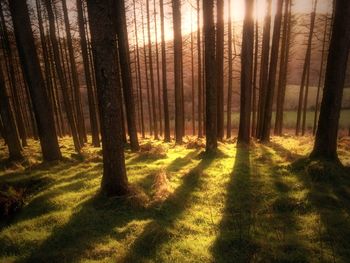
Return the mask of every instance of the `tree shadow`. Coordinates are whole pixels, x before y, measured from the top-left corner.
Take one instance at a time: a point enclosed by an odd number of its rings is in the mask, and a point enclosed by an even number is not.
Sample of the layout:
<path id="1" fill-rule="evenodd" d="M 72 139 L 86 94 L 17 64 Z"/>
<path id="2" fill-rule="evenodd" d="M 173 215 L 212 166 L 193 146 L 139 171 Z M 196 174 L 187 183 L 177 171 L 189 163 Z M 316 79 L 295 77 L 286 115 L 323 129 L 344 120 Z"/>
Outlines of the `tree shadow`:
<path id="1" fill-rule="evenodd" d="M 214 157 L 205 157 L 188 173 L 184 176 L 182 184 L 165 201 L 160 204 L 156 204 L 151 208 L 153 211 L 153 221 L 146 225 L 143 231 L 136 239 L 126 255 L 119 260 L 122 262 L 140 262 L 140 259 L 144 260 L 151 259 L 155 260 L 157 251 L 160 246 L 173 238 L 172 231 L 171 231 L 175 224 L 176 220 L 186 209 L 191 203 L 191 195 L 196 188 L 200 187 L 202 182 L 201 178 L 206 175 L 202 172 L 213 162 Z"/>
<path id="2" fill-rule="evenodd" d="M 212 251 L 215 262 L 242 262 L 250 262 L 255 253 L 258 248 L 258 246 L 253 239 L 251 233 L 254 222 L 254 203 L 251 191 L 251 179 L 250 152 L 249 147 L 237 146 L 235 161 L 230 181 L 227 187 L 227 197 L 222 219 L 219 226 L 220 231 L 214 244 L 213 243 Z"/>

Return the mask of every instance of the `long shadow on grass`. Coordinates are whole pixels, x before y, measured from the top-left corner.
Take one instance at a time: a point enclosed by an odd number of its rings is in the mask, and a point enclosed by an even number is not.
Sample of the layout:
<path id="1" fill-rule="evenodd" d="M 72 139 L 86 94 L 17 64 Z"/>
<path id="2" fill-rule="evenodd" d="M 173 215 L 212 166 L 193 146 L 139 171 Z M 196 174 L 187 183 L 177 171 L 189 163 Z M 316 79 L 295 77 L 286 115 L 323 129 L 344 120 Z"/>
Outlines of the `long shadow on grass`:
<path id="1" fill-rule="evenodd" d="M 230 181 L 227 188 L 227 198 L 223 218 L 219 225 L 220 231 L 214 244 L 212 250 L 215 262 L 250 262 L 258 247 L 255 243 L 251 235 L 251 230 L 253 226 L 253 204 L 251 192 L 251 178 L 250 155 L 250 149 L 242 146 L 237 146 L 237 149 L 234 166 Z"/>
<path id="2" fill-rule="evenodd" d="M 201 185 L 202 181 L 201 179 L 204 175 L 203 170 L 207 168 L 213 161 L 215 157 L 204 157 L 197 166 L 192 169 L 188 174 L 184 175 L 183 182 L 170 197 L 165 200 L 160 206 L 156 206 L 153 213 L 153 221 L 148 224 L 140 235 L 136 239 L 126 255 L 126 256 L 121 259 L 122 262 L 141 262 L 144 260 L 151 259 L 155 262 L 161 262 L 162 260 L 156 258 L 156 253 L 159 247 L 173 238 L 172 229 L 174 226 L 176 221 L 183 212 L 189 207 L 193 191 Z"/>
<path id="3" fill-rule="evenodd" d="M 205 159 L 195 168 L 190 173 L 184 177 L 182 185 L 162 205 L 162 207 L 152 207 L 146 208 L 138 203 L 138 198 L 108 199 L 99 195 L 88 199 L 75 208 L 76 213 L 74 213 L 66 224 L 61 227 L 54 229 L 50 237 L 43 242 L 38 248 L 34 248 L 29 256 L 22 261 L 27 262 L 75 262 L 84 257 L 97 260 L 103 259 L 103 255 L 110 257 L 113 256 L 120 256 L 114 247 L 102 255 L 92 253 L 97 243 L 103 243 L 105 239 L 111 237 L 116 240 L 121 240 L 125 238 L 129 235 L 128 230 L 118 231 L 132 221 L 148 220 L 152 219 L 160 224 L 163 222 L 165 228 L 169 224 L 186 208 L 186 201 L 198 183 L 201 172 L 212 160 Z M 139 252 L 139 245 L 144 245 L 151 251 L 155 251 L 156 246 L 160 244 L 164 239 L 159 238 L 156 243 L 150 243 L 148 238 L 153 238 L 154 232 L 151 231 L 151 237 L 147 233 L 150 226 L 146 226 L 145 230 L 137 240 L 132 248 Z M 14 251 L 15 248 L 6 248 L 6 243 L 3 251 L 14 253 L 20 253 L 20 251 Z"/>

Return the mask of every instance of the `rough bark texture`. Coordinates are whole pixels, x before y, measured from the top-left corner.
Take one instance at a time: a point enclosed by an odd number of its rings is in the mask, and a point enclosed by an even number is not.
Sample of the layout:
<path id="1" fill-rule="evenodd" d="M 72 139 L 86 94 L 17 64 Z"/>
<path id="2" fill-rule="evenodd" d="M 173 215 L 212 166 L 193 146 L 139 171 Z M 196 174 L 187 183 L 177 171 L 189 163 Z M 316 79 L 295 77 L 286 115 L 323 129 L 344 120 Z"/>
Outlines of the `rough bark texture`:
<path id="1" fill-rule="evenodd" d="M 49 161 L 61 159 L 61 155 L 58 143 L 57 136 L 54 124 L 54 119 L 52 109 L 48 99 L 36 50 L 27 6 L 25 1 L 19 0 L 11 0 L 9 2 L 11 14 L 13 21 L 14 28 L 17 46 L 23 70 L 28 86 L 37 125 L 38 133 L 40 139 L 40 143 L 44 160 Z"/>
<path id="2" fill-rule="evenodd" d="M 254 21 L 253 16 L 254 0 L 245 0 L 246 8 L 244 21 L 243 28 L 242 49 L 241 76 L 241 85 L 240 108 L 240 119 L 238 137 L 238 143 L 243 144 L 249 144 L 250 140 L 251 101 L 252 74 L 253 57 L 254 45 Z"/>
<path id="3" fill-rule="evenodd" d="M 215 28 L 213 11 L 214 5 L 213 0 L 209 0 L 207 1 L 203 1 L 203 15 L 204 19 L 203 24 L 203 29 L 205 40 L 205 76 L 206 98 L 206 152 L 212 152 L 216 151 L 217 147 L 217 92 L 216 71 L 215 48 Z"/>
<path id="4" fill-rule="evenodd" d="M 335 3 L 335 14 L 332 29 L 332 34 L 329 51 L 328 58 L 323 96 L 321 104 L 320 113 L 314 148 L 311 154 L 311 158 L 322 158 L 334 160 L 338 160 L 337 153 L 337 138 L 339 121 L 344 84 L 350 45 L 350 1 L 346 0 L 337 0 Z"/>
<path id="5" fill-rule="evenodd" d="M 113 9 L 115 0 L 87 0 L 93 54 L 97 88 L 98 102 L 100 111 L 100 115 L 102 138 L 103 166 L 103 174 L 101 186 L 103 192 L 110 196 L 120 196 L 128 193 L 128 182 L 126 174 L 124 155 L 123 139 L 121 123 L 122 119 L 122 103 L 120 82 L 119 84 L 116 76 L 120 73 L 117 70 L 116 55 L 117 51 Z"/>

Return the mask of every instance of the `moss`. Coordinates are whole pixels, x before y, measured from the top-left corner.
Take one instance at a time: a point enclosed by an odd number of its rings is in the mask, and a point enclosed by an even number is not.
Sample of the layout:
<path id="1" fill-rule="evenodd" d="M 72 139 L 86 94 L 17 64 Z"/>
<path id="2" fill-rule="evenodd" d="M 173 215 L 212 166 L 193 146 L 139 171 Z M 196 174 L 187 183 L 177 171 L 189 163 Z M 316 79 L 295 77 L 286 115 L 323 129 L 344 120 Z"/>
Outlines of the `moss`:
<path id="1" fill-rule="evenodd" d="M 350 255 L 350 223 L 347 215 L 350 210 L 350 180 L 347 169 L 335 170 L 312 163 L 307 159 L 295 162 L 299 158 L 306 156 L 312 146 L 310 137 L 274 137 L 269 145 L 254 144 L 247 149 L 237 148 L 234 140 L 220 143 L 218 153 L 209 156 L 204 154 L 202 142 L 190 137 L 185 139 L 186 143 L 180 146 L 147 139 L 141 141 L 141 151 L 135 153 L 127 149 L 125 153 L 128 176 L 132 191 L 129 197 L 107 199 L 99 194 L 102 169 L 101 148 L 84 147 L 82 151 L 83 158 L 75 158 L 73 142 L 68 137 L 60 140 L 64 161 L 42 164 L 39 143 L 30 140 L 25 152 L 29 163 L 0 170 L 0 183 L 5 183 L 13 187 L 26 188 L 27 193 L 23 208 L 0 231 L 0 261 L 55 262 L 59 261 L 80 262 L 233 262 L 259 261 L 264 262 L 346 262 Z M 340 159 L 346 164 L 348 157 L 346 152 L 347 140 L 341 139 Z M 335 173 L 337 180 L 333 184 L 333 177 L 323 181 L 323 172 L 328 169 Z M 322 180 L 313 181 L 311 173 L 322 174 Z"/>

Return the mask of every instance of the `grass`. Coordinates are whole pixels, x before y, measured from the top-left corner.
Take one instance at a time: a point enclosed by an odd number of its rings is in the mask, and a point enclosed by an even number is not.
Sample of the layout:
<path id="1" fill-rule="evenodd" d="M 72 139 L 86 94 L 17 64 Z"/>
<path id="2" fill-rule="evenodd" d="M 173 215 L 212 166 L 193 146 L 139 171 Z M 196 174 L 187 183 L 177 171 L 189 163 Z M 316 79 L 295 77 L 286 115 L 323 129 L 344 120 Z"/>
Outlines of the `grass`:
<path id="1" fill-rule="evenodd" d="M 75 158 L 73 145 L 68 137 L 60 141 L 65 160 L 50 164 L 41 164 L 38 142 L 30 141 L 25 153 L 29 158 L 29 162 L 8 167 L 4 165 L 0 171 L 0 184 L 25 185 L 34 181 L 34 190 L 28 192 L 24 207 L 10 220 L 0 225 L 0 262 L 302 262 L 350 262 L 350 179 L 348 170 L 341 170 L 334 176 L 334 180 L 313 180 L 316 167 L 310 172 L 306 163 L 299 163 L 297 167 L 290 164 L 309 153 L 313 139 L 307 136 L 298 138 L 292 137 L 274 137 L 269 145 L 255 144 L 248 149 L 238 148 L 232 143 L 220 143 L 220 155 L 212 157 L 203 156 L 202 142 L 195 143 L 189 137 L 189 143 L 179 146 L 148 140 L 142 141 L 142 151 L 135 154 L 126 149 L 126 164 L 130 183 L 136 190 L 135 195 L 124 199 L 117 198 L 107 199 L 98 194 L 101 178 L 102 168 L 100 149 L 85 147 L 83 160 Z M 339 140 L 339 155 L 344 165 L 350 166 L 350 137 L 345 137 Z M 0 158 L 5 158 L 6 151 L 4 146 L 0 146 Z"/>

